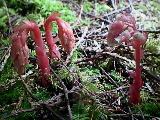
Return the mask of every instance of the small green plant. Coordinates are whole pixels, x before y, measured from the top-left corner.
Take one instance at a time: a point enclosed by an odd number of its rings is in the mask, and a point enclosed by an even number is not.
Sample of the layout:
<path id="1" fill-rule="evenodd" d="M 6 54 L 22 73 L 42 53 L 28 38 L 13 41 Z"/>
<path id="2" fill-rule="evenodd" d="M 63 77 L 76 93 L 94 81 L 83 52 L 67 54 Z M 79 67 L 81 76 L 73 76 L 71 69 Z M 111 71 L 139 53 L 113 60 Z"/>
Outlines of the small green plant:
<path id="1" fill-rule="evenodd" d="M 115 80 L 118 82 L 122 82 L 123 78 L 119 73 L 114 70 L 112 70 L 111 73 L 111 75 L 114 79 Z"/>
<path id="2" fill-rule="evenodd" d="M 160 117 L 160 104 L 155 102 L 148 102 L 144 103 L 141 103 L 143 104 L 134 107 L 134 110 L 137 112 L 139 112 L 140 109 L 143 113 L 143 114 L 147 114 L 153 116 Z"/>

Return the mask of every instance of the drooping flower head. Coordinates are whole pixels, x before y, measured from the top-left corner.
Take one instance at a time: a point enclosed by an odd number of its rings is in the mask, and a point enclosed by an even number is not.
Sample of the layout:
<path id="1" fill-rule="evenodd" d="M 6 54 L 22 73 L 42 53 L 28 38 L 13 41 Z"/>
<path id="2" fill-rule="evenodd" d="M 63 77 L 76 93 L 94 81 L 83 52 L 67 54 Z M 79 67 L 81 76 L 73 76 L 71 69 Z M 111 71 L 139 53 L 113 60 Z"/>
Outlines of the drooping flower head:
<path id="1" fill-rule="evenodd" d="M 35 42 L 35 48 L 37 57 L 37 61 L 39 68 L 40 75 L 40 79 L 39 82 L 41 86 L 48 87 L 50 84 L 51 86 L 51 81 L 49 80 L 50 72 L 50 67 L 48 58 L 46 54 L 44 43 L 42 39 L 39 27 L 37 26 L 35 22 L 31 21 L 24 21 L 24 22 L 15 28 L 14 27 L 14 32 L 11 38 L 12 40 L 11 52 L 11 56 L 13 60 L 15 66 L 17 70 L 17 71 L 20 75 L 24 73 L 25 66 L 28 62 L 28 52 L 27 41 L 28 33 L 30 32 L 32 33 L 32 37 Z"/>
<path id="2" fill-rule="evenodd" d="M 75 38 L 72 30 L 69 24 L 63 20 L 59 17 L 61 15 L 58 13 L 52 13 L 47 19 L 47 23 L 51 23 L 52 21 L 57 23 L 58 29 L 58 36 L 61 42 L 62 46 L 67 53 L 70 53 L 74 47 L 75 45 Z"/>

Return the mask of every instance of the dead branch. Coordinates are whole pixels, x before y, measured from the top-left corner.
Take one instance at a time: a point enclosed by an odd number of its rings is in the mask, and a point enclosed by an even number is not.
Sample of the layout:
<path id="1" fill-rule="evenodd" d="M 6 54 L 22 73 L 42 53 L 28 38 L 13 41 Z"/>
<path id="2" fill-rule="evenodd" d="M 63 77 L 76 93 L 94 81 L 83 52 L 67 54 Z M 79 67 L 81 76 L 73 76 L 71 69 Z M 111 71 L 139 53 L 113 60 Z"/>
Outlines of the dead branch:
<path id="1" fill-rule="evenodd" d="M 66 100 L 68 110 L 69 116 L 69 120 L 72 120 L 72 114 L 70 105 L 69 101 L 68 92 L 67 88 L 64 83 L 58 75 L 52 70 L 52 72 L 57 78 L 61 84 L 63 88 L 64 93 Z"/>

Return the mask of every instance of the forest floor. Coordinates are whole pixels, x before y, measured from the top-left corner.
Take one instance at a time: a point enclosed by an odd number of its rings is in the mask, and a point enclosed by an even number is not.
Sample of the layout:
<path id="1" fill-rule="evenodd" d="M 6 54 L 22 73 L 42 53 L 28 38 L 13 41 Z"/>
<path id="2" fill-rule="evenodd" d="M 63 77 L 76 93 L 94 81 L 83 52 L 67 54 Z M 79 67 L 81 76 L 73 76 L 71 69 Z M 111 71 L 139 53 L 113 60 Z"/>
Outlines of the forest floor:
<path id="1" fill-rule="evenodd" d="M 26 120 L 30 119 L 45 120 L 67 120 L 71 119 L 76 120 L 147 120 L 160 120 L 160 23 L 160 3 L 155 0 L 129 3 L 127 2 L 121 2 L 117 4 L 113 4 L 103 1 L 99 1 L 97 0 L 90 2 L 86 0 L 82 1 L 68 0 L 45 0 L 47 1 L 36 0 L 16 3 L 14 0 L 11 3 L 3 1 L 0 11 L 0 64 L 0 120 Z M 19 24 L 19 22 L 27 19 L 36 21 L 40 27 L 42 27 L 43 21 L 50 13 L 55 11 L 59 12 L 64 20 L 70 23 L 76 38 L 76 45 L 71 54 L 67 55 L 58 41 L 56 41 L 61 53 L 61 61 L 51 61 L 50 65 L 52 69 L 51 79 L 55 84 L 51 87 L 46 89 L 41 87 L 37 84 L 38 76 L 38 71 L 36 61 L 36 56 L 34 48 L 34 43 L 29 37 L 28 45 L 30 48 L 30 62 L 26 67 L 26 74 L 20 77 L 14 69 L 10 55 L 10 49 L 11 43 L 9 39 L 13 26 Z M 142 68 L 142 78 L 144 83 L 140 93 L 141 101 L 138 105 L 133 105 L 128 102 L 129 87 L 133 80 L 128 71 L 135 69 L 135 63 L 133 54 L 134 49 L 125 45 L 108 46 L 106 38 L 109 24 L 115 21 L 115 16 L 125 11 L 130 13 L 135 17 L 138 30 L 148 32 L 148 38 L 146 43 L 143 47 L 144 51 L 144 56 L 141 62 Z M 53 37 L 56 36 L 57 29 L 56 26 L 53 30 Z M 42 37 L 44 37 L 44 31 L 42 28 Z"/>

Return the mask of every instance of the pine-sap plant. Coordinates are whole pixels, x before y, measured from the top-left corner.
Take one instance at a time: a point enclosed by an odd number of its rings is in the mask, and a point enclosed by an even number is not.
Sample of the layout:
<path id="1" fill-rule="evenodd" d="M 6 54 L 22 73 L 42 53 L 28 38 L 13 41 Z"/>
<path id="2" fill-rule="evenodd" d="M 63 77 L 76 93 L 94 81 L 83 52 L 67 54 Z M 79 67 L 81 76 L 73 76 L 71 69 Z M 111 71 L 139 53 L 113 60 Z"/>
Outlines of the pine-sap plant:
<path id="1" fill-rule="evenodd" d="M 49 56 L 47 56 L 45 45 L 45 43 L 42 38 L 40 29 L 39 28 L 37 24 L 33 21 L 25 21 L 20 24 L 13 29 L 13 33 L 11 36 L 11 43 L 12 41 L 11 50 L 11 57 L 15 68 L 19 75 L 23 75 L 25 72 L 25 67 L 28 63 L 29 53 L 29 49 L 27 45 L 27 39 L 29 35 L 31 36 L 35 43 L 35 48 L 37 59 L 38 66 L 40 75 L 39 78 L 39 84 L 43 87 L 48 87 L 52 85 L 52 83 L 50 79 L 50 66 L 48 57 L 51 59 L 60 59 L 60 53 L 57 48 L 51 34 L 52 27 L 50 25 L 52 21 L 56 22 L 56 23 L 58 27 L 58 36 L 63 47 L 65 52 L 70 53 L 74 47 L 75 45 L 75 38 L 73 34 L 73 32 L 69 24 L 60 18 L 57 13 L 53 13 L 48 17 L 44 23 L 44 27 L 46 32 L 45 36 L 46 38 L 46 42 L 49 48 Z"/>
<path id="2" fill-rule="evenodd" d="M 129 92 L 129 102 L 133 104 L 138 104 L 140 101 L 140 90 L 143 84 L 143 79 L 142 81 L 141 75 L 142 67 L 140 63 L 141 63 L 141 59 L 143 58 L 144 52 L 143 48 L 142 47 L 145 43 L 147 39 L 147 35 L 148 34 L 139 32 L 136 26 L 136 22 L 134 17 L 131 15 L 127 13 L 121 13 L 123 14 L 119 14 L 114 22 L 109 25 L 109 28 L 108 33 L 106 37 L 107 37 L 108 44 L 111 45 L 120 44 L 124 43 L 129 46 L 131 46 L 135 49 L 134 52 L 134 57 L 136 65 L 136 67 L 134 71 L 130 71 L 130 75 L 133 79 L 133 83 L 130 85 Z"/>

